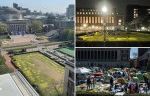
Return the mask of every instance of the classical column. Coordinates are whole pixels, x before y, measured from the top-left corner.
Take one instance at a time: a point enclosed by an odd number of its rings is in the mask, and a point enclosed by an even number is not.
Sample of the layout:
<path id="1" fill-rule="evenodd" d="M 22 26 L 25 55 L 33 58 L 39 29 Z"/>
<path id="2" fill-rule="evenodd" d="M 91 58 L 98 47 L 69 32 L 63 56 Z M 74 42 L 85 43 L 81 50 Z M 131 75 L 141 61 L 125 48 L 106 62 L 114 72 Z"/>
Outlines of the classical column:
<path id="1" fill-rule="evenodd" d="M 117 52 L 117 61 L 121 61 L 121 52 L 120 51 L 122 50 L 116 50 Z"/>

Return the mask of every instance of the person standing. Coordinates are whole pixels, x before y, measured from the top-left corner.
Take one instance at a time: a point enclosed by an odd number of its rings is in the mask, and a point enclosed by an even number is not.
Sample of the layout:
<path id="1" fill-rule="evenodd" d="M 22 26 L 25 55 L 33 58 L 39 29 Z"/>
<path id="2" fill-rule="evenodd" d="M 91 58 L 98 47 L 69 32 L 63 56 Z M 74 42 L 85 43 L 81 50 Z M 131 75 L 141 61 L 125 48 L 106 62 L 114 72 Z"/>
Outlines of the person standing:
<path id="1" fill-rule="evenodd" d="M 114 84 L 112 83 L 114 83 L 114 79 L 112 75 L 110 78 L 110 91 L 111 89 L 112 88 Z"/>
<path id="2" fill-rule="evenodd" d="M 87 89 L 88 91 L 91 87 L 91 80 L 90 76 L 88 76 L 87 81 Z"/>
<path id="3" fill-rule="evenodd" d="M 92 84 L 93 86 L 91 87 L 95 88 L 96 80 L 97 79 L 93 77 L 92 80 Z"/>

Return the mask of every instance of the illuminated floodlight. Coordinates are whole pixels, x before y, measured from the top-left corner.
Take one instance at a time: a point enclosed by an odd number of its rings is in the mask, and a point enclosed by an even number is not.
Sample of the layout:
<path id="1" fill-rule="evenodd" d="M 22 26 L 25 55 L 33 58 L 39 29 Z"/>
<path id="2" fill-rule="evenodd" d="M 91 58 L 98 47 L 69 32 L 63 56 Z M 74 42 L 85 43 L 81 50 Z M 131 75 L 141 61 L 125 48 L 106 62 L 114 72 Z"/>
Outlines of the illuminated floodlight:
<path id="1" fill-rule="evenodd" d="M 93 30 L 95 27 L 93 24 L 92 26 Z"/>
<path id="2" fill-rule="evenodd" d="M 87 24 L 83 24 L 83 27 L 87 27 Z"/>
<path id="3" fill-rule="evenodd" d="M 106 13 L 108 11 L 106 6 L 103 6 L 102 8 L 102 12 Z"/>
<path id="4" fill-rule="evenodd" d="M 144 29 L 145 31 L 145 27 L 141 27 L 142 32 Z"/>

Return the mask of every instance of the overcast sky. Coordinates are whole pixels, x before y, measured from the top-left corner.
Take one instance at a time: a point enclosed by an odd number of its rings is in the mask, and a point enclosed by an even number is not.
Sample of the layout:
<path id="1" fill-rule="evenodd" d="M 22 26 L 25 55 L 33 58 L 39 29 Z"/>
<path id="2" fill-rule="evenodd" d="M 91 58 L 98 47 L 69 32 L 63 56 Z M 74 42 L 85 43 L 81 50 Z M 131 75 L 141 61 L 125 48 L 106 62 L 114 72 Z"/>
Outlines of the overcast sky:
<path id="1" fill-rule="evenodd" d="M 69 4 L 75 4 L 75 1 L 73 0 L 0 0 L 0 6 L 7 6 L 12 7 L 13 2 L 14 3 L 18 3 L 20 7 L 21 5 L 22 7 L 31 9 L 32 11 L 35 10 L 45 12 L 49 12 L 60 13 L 64 13 L 66 12 L 66 8 L 67 8 Z"/>

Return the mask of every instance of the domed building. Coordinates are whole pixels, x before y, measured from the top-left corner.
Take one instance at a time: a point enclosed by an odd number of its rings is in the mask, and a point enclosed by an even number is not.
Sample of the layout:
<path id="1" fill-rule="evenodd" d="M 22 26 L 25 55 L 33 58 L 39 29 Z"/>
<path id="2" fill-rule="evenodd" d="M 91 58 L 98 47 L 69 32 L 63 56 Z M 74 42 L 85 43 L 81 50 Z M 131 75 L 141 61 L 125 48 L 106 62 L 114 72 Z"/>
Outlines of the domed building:
<path id="1" fill-rule="evenodd" d="M 0 7 L 0 20 L 3 21 L 10 21 L 16 19 L 22 19 L 22 15 L 21 12 L 14 8 L 6 7 Z"/>

